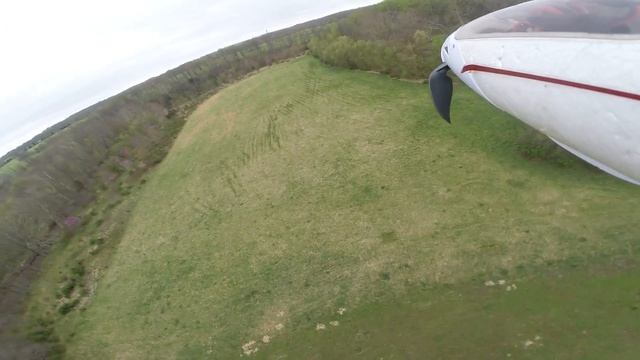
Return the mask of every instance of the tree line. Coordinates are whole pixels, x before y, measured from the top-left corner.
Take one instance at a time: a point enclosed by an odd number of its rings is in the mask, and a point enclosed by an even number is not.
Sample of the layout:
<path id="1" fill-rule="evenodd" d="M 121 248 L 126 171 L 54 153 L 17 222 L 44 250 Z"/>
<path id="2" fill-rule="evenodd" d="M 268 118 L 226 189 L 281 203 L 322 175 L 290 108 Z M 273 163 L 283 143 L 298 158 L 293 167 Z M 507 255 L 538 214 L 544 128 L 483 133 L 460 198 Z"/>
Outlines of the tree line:
<path id="1" fill-rule="evenodd" d="M 517 0 L 391 0 L 374 7 L 363 9 L 346 18 L 335 22 L 327 26 L 322 34 L 313 37 L 309 44 L 310 53 L 327 64 L 345 68 L 379 72 L 398 78 L 423 79 L 440 63 L 440 50 L 447 35 L 463 24 L 473 19 L 495 10 L 522 2 Z"/>

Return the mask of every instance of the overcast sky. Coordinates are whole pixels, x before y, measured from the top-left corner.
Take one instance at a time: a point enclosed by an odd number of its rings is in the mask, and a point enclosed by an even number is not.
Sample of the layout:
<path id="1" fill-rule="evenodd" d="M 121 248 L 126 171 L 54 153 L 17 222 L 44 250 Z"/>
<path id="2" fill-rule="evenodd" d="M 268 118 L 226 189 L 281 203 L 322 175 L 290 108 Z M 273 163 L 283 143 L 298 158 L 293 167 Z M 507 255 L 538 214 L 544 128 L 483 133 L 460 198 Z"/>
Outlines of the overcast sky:
<path id="1" fill-rule="evenodd" d="M 176 66 L 240 41 L 340 11 L 372 4 L 379 0 L 74 0 L 15 0 L 0 3 L 0 44 L 2 48 L 0 59 L 0 156 L 24 143 L 48 127 L 84 108 Z"/>

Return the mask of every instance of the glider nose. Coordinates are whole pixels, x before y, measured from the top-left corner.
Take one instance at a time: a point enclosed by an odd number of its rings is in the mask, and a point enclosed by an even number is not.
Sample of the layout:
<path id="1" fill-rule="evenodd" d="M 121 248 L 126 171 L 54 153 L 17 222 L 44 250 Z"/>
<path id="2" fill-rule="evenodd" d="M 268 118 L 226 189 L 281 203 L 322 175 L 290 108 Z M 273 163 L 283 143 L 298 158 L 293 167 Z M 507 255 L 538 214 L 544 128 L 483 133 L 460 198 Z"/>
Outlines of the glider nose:
<path id="1" fill-rule="evenodd" d="M 450 68 L 457 76 L 461 76 L 464 66 L 464 61 L 457 41 L 454 33 L 447 38 L 444 43 L 441 50 L 441 57 L 443 62 L 447 64 Z"/>
<path id="2" fill-rule="evenodd" d="M 481 96 L 488 100 L 476 82 L 472 72 L 465 72 L 466 61 L 464 52 L 461 48 L 461 44 L 456 37 L 456 33 L 454 33 L 447 38 L 442 47 L 441 52 L 442 64 L 432 72 L 429 78 L 429 83 L 434 104 L 438 112 L 446 121 L 450 123 L 450 110 L 453 93 L 453 82 L 447 75 L 449 69 L 468 86 Z"/>

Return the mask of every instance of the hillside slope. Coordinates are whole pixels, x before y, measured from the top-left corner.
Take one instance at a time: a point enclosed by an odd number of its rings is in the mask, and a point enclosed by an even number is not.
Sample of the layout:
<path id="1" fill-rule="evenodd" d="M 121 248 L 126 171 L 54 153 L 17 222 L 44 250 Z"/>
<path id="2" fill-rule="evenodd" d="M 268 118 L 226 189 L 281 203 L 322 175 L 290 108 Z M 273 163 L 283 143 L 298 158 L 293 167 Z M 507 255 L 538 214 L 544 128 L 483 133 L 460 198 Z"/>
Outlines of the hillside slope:
<path id="1" fill-rule="evenodd" d="M 57 327 L 70 358 L 233 358 L 260 348 L 253 356 L 310 358 L 395 356 L 421 359 L 421 350 L 447 357 L 483 354 L 491 358 L 518 351 L 531 355 L 545 351 L 570 357 L 582 342 L 571 341 L 580 327 L 565 332 L 564 326 L 595 326 L 591 321 L 608 320 L 601 337 L 584 342 L 586 350 L 628 355 L 638 351 L 639 311 L 631 311 L 638 287 L 623 274 L 638 274 L 635 262 L 640 245 L 637 209 L 640 205 L 640 190 L 599 172 L 568 156 L 552 163 L 529 161 L 518 155 L 516 140 L 527 131 L 518 122 L 496 111 L 463 87 L 457 88 L 454 127 L 440 121 L 429 104 L 426 86 L 373 74 L 328 68 L 308 56 L 268 69 L 225 90 L 208 100 L 190 117 L 170 153 L 147 182 L 114 259 L 85 310 L 68 313 Z M 565 276 L 600 290 L 574 299 L 561 293 L 570 286 L 548 284 Z M 484 281 L 502 279 L 518 284 L 518 296 L 505 301 L 505 289 L 488 293 Z M 486 332 L 486 321 L 496 321 L 496 332 Z M 518 313 L 528 316 L 516 325 L 510 319 Z M 573 308 L 592 319 L 583 323 Z M 472 341 L 468 328 L 481 338 Z M 447 334 L 423 327 L 431 324 Z M 399 324 L 387 318 L 396 312 Z"/>

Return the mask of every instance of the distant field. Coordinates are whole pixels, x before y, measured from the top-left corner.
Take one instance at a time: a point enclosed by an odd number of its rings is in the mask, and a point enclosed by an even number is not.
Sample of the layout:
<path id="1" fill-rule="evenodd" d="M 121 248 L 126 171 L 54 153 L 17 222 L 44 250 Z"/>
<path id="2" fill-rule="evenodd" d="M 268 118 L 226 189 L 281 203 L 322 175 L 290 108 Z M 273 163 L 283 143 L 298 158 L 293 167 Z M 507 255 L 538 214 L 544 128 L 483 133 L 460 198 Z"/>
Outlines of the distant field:
<path id="1" fill-rule="evenodd" d="M 429 102 L 426 86 L 367 73 L 328 68 L 312 58 L 306 57 L 268 69 L 227 89 L 207 101 L 191 116 L 171 151 L 137 195 L 140 199 L 112 262 L 84 310 L 74 310 L 60 319 L 56 329 L 72 359 L 227 358 L 251 357 L 281 359 L 360 358 L 413 359 L 436 358 L 635 358 L 640 351 L 640 272 L 637 263 L 640 246 L 640 188 L 616 180 L 567 155 L 553 161 L 530 161 L 519 155 L 519 142 L 527 130 L 515 120 L 497 111 L 462 86 L 457 86 L 452 127 L 439 120 Z M 56 273 L 53 261 L 47 271 Z"/>

